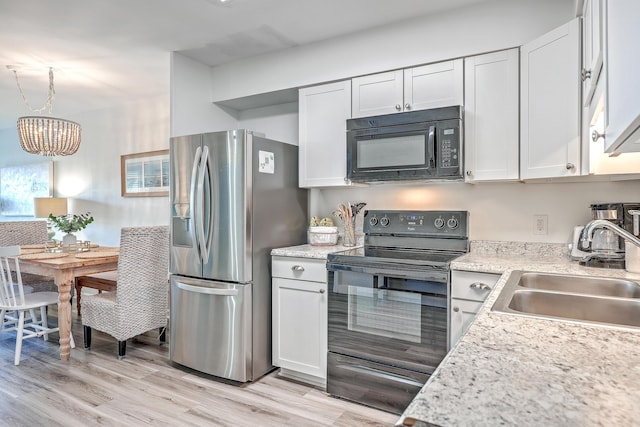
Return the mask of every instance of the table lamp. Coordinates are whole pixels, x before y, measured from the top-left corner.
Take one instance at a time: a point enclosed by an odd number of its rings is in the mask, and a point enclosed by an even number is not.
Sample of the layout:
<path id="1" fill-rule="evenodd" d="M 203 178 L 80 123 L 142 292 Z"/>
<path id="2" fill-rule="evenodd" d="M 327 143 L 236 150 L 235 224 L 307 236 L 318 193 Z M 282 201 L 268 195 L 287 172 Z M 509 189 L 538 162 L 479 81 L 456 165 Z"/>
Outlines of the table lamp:
<path id="1" fill-rule="evenodd" d="M 55 234 L 55 231 L 53 230 L 51 221 L 48 217 L 50 213 L 56 216 L 67 214 L 67 198 L 44 197 L 42 198 L 34 198 L 35 218 L 47 218 L 47 229 L 48 239 L 51 240 Z"/>

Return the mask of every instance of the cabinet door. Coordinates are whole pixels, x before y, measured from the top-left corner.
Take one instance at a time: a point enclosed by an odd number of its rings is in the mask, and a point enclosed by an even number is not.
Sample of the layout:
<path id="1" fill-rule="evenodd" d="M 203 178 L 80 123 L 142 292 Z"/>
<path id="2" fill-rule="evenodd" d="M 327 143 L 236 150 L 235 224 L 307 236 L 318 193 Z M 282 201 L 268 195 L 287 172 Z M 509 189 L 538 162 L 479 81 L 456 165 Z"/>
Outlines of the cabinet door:
<path id="1" fill-rule="evenodd" d="M 356 118 L 401 112 L 403 109 L 403 70 L 394 71 L 358 77 L 352 79 L 352 117 Z"/>
<path id="2" fill-rule="evenodd" d="M 326 380 L 327 332 L 327 302 L 326 283 L 301 281 L 291 279 L 273 278 L 273 313 L 273 361 L 274 365 Z"/>
<path id="3" fill-rule="evenodd" d="M 579 139 L 580 133 L 579 110 L 581 105 L 579 95 L 581 83 L 579 77 L 580 66 L 579 19 L 576 19 L 523 46 L 521 52 L 521 179 L 575 176 L 579 174 L 580 146 Z"/>
<path id="4" fill-rule="evenodd" d="M 464 333 L 468 329 L 482 305 L 482 302 L 464 300 L 460 299 L 452 299 L 451 306 L 450 320 L 449 348 L 453 347 Z"/>
<path id="5" fill-rule="evenodd" d="M 517 180 L 519 176 L 519 53 L 517 48 L 509 50 L 465 58 L 465 98 L 464 102 L 465 112 L 465 178 L 466 182 L 496 180 Z"/>
<path id="6" fill-rule="evenodd" d="M 583 104 L 585 107 L 590 104 L 594 93 L 595 87 L 599 77 L 603 62 L 602 45 L 602 0 L 585 0 L 583 7 L 583 19 L 582 23 L 583 33 L 583 68 L 582 72 L 583 86 Z"/>
<path id="7" fill-rule="evenodd" d="M 299 94 L 299 186 L 304 188 L 311 187 L 320 187 L 343 186 L 350 184 L 346 181 L 346 120 L 350 118 L 351 106 L 351 80 L 300 89 Z"/>
<path id="8" fill-rule="evenodd" d="M 463 59 L 456 59 L 458 60 L 447 61 L 406 69 L 404 71 L 404 111 L 428 109 L 456 105 L 462 105 L 463 101 Z"/>
<path id="9" fill-rule="evenodd" d="M 451 275 L 451 298 L 471 300 L 481 302 L 485 300 L 501 276 L 500 274 L 478 272 L 470 271 L 452 270 Z"/>
<path id="10" fill-rule="evenodd" d="M 638 42 L 640 38 L 640 26 L 637 22 L 640 11 L 640 2 L 636 0 L 610 0 L 605 3 L 605 20 L 606 24 L 605 47 L 606 98 L 605 115 L 605 148 L 607 152 L 636 152 L 640 151 L 640 82 L 638 75 Z"/>

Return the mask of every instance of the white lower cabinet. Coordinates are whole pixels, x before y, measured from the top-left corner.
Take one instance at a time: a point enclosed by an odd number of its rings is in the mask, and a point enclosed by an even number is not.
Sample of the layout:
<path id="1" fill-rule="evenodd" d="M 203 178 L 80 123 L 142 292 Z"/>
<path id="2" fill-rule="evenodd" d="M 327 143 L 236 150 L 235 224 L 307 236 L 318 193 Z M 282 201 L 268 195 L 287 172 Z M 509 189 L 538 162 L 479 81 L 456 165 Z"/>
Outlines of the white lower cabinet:
<path id="1" fill-rule="evenodd" d="M 449 342 L 449 348 L 453 347 L 472 322 L 484 301 L 499 279 L 501 275 L 497 274 L 456 270 L 452 270 L 451 275 L 451 292 L 450 315 Z"/>
<path id="2" fill-rule="evenodd" d="M 272 263 L 272 350 L 273 365 L 281 368 L 281 375 L 322 387 L 326 387 L 327 325 L 327 302 L 326 261 L 322 259 L 313 259 L 273 256 Z"/>

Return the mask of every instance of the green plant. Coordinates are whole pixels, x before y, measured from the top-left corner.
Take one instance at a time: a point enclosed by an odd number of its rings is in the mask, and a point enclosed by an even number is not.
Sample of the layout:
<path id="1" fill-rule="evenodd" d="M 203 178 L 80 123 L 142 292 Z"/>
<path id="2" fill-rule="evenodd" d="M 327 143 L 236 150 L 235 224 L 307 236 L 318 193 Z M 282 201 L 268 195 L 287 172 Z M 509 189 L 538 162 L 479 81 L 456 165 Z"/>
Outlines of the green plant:
<path id="1" fill-rule="evenodd" d="M 84 229 L 88 225 L 94 221 L 94 219 L 90 214 L 90 212 L 83 214 L 69 214 L 57 216 L 53 216 L 51 213 L 48 218 L 52 221 L 53 225 L 59 230 L 65 233 L 71 233 L 79 231 Z"/>

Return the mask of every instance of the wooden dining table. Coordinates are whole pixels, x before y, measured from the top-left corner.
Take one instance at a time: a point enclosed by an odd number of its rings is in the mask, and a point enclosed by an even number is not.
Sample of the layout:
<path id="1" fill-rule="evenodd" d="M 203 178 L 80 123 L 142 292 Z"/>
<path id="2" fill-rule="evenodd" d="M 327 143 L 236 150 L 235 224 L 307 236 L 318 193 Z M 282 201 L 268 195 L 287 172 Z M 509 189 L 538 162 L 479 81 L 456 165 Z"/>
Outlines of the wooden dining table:
<path id="1" fill-rule="evenodd" d="M 40 258 L 45 256 L 32 255 L 32 251 L 20 256 L 20 272 L 52 277 L 57 286 L 59 295 L 58 314 L 58 323 L 60 339 L 60 358 L 65 361 L 70 359 L 71 345 L 70 347 L 71 317 L 70 291 L 76 277 L 96 273 L 117 269 L 118 259 L 118 248 L 98 247 L 86 252 L 61 253 L 54 258 Z"/>

